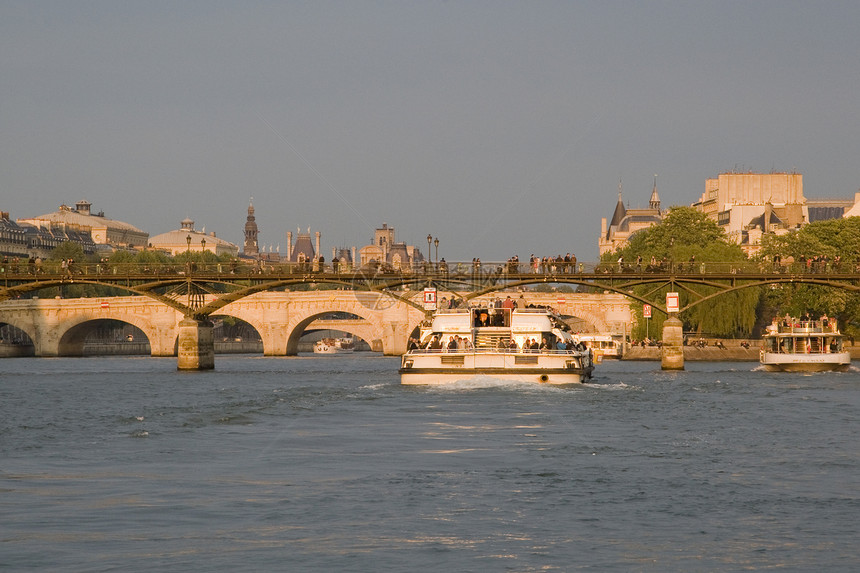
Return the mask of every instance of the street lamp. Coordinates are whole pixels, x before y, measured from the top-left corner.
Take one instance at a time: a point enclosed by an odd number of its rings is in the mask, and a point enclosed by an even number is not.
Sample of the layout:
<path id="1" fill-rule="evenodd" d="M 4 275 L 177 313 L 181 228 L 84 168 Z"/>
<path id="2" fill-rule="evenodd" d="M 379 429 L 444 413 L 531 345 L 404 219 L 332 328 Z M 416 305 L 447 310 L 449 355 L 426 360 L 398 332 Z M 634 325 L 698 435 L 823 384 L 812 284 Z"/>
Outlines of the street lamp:
<path id="1" fill-rule="evenodd" d="M 192 241 L 190 234 L 186 236 L 187 248 L 187 253 L 190 253 L 190 249 L 191 239 Z"/>
<path id="2" fill-rule="evenodd" d="M 431 260 L 432 263 L 432 252 L 431 247 L 432 239 L 432 235 L 428 234 L 427 238 L 428 246 L 428 251 L 427 258 Z"/>
<path id="3" fill-rule="evenodd" d="M 206 243 L 205 238 L 201 238 L 201 269 L 205 261 Z"/>
<path id="4" fill-rule="evenodd" d="M 436 247 L 435 256 L 436 262 L 438 263 L 439 258 L 438 257 L 438 252 L 439 240 L 437 236 L 434 241 L 435 249 Z"/>

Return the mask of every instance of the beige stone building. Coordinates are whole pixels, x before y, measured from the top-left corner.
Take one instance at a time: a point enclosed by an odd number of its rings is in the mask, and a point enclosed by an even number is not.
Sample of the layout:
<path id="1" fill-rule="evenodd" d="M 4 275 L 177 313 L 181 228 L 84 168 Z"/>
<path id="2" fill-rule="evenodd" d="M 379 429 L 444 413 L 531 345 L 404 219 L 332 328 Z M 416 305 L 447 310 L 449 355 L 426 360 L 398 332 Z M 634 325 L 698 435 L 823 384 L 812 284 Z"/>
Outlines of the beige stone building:
<path id="1" fill-rule="evenodd" d="M 375 229 L 374 237 L 372 243 L 359 249 L 359 265 L 366 265 L 372 262 L 390 264 L 394 269 L 407 268 L 413 264 L 424 260 L 423 256 L 418 248 L 412 245 L 408 245 L 404 242 L 395 242 L 395 229 L 384 222 L 382 227 Z"/>
<path id="2" fill-rule="evenodd" d="M 718 223 L 725 231 L 729 239 L 740 245 L 749 256 L 760 250 L 762 234 L 784 234 L 801 227 L 810 221 L 808 205 L 803 193 L 803 180 L 801 173 L 724 173 L 715 178 L 706 180 L 704 192 L 699 201 L 691 205 Z"/>
<path id="3" fill-rule="evenodd" d="M 62 204 L 58 211 L 42 215 L 32 218 L 18 219 L 18 224 L 25 224 L 48 230 L 59 228 L 65 230 L 88 233 L 95 244 L 107 245 L 119 248 L 144 248 L 148 245 L 149 234 L 127 223 L 107 218 L 102 212 L 93 215 L 90 202 L 83 200 L 77 203 L 74 209 Z"/>
<path id="4" fill-rule="evenodd" d="M 663 216 L 660 206 L 660 201 L 655 177 L 654 184 L 649 202 L 648 208 L 638 208 L 632 209 L 624 206 L 622 195 L 622 187 L 619 182 L 618 198 L 612 218 L 608 223 L 606 218 L 601 218 L 601 232 L 598 245 L 600 255 L 614 251 L 625 246 L 632 235 L 638 231 L 660 223 Z"/>
<path id="5" fill-rule="evenodd" d="M 157 235 L 150 240 L 150 247 L 167 252 L 173 256 L 187 252 L 210 252 L 218 256 L 226 254 L 234 257 L 238 255 L 239 246 L 219 238 L 212 232 L 208 234 L 194 229 L 194 221 L 187 218 L 182 221 L 179 229 Z"/>

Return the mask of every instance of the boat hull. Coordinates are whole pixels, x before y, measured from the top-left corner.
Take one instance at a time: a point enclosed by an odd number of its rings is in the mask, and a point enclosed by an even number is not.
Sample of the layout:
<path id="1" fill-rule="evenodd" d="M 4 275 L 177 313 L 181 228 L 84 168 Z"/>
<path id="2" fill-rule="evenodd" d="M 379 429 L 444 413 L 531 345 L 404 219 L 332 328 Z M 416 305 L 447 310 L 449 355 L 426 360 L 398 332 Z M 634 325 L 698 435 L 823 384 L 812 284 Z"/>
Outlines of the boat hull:
<path id="1" fill-rule="evenodd" d="M 845 371 L 849 368 L 851 360 L 849 352 L 825 354 L 795 354 L 773 353 L 763 352 L 760 361 L 765 370 L 777 372 L 810 372 Z"/>
<path id="2" fill-rule="evenodd" d="M 491 378 L 505 381 L 554 385 L 569 385 L 580 384 L 584 381 L 582 373 L 565 370 L 551 371 L 538 369 L 517 371 L 497 369 L 452 369 L 448 370 L 438 369 L 400 369 L 402 385 L 440 385 L 478 378 Z"/>
<path id="3" fill-rule="evenodd" d="M 593 365 L 587 353 L 556 352 L 548 353 L 472 352 L 441 353 L 426 352 L 404 354 L 400 371 L 402 384 L 426 385 L 443 384 L 475 378 L 488 377 L 502 380 L 557 385 L 578 384 L 591 377 Z"/>

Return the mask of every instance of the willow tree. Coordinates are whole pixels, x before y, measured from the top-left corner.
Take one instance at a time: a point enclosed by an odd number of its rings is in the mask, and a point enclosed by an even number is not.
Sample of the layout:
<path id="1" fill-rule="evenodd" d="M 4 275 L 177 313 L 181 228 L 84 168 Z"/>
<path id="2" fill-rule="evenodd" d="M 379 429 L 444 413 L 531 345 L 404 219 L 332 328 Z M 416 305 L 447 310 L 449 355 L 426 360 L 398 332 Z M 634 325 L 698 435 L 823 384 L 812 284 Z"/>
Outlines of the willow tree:
<path id="1" fill-rule="evenodd" d="M 778 236 L 763 236 L 760 254 L 765 260 L 772 261 L 778 256 L 783 264 L 793 271 L 799 272 L 807 270 L 818 273 L 856 271 L 860 262 L 860 216 L 814 222 L 795 232 Z M 860 296 L 851 292 L 830 287 L 798 284 L 790 284 L 768 289 L 766 298 L 768 304 L 778 314 L 802 315 L 807 312 L 816 317 L 824 314 L 838 319 L 847 332 L 855 336 L 860 335 Z M 807 269 L 803 261 L 819 260 L 813 267 Z"/>
<path id="2" fill-rule="evenodd" d="M 690 207 L 672 207 L 660 224 L 635 232 L 624 247 L 613 253 L 603 255 L 604 262 L 615 261 L 620 257 L 629 263 L 641 257 L 644 267 L 653 259 L 672 263 L 707 262 L 739 262 L 747 259 L 741 247 L 729 240 L 722 228 L 704 214 Z M 761 287 L 750 288 L 724 294 L 702 303 L 680 314 L 685 330 L 721 336 L 748 336 L 755 324 L 761 293 Z M 701 297 L 719 292 L 719 287 L 697 286 L 691 288 L 696 294 L 679 289 L 681 307 Z M 665 294 L 671 287 L 667 286 L 655 291 L 653 287 L 644 286 L 635 288 L 634 293 L 662 305 L 665 301 Z M 665 315 L 654 313 L 648 326 L 651 336 L 661 331 Z M 647 329 L 639 309 L 638 313 L 640 319 L 633 333 L 635 337 L 644 337 Z"/>

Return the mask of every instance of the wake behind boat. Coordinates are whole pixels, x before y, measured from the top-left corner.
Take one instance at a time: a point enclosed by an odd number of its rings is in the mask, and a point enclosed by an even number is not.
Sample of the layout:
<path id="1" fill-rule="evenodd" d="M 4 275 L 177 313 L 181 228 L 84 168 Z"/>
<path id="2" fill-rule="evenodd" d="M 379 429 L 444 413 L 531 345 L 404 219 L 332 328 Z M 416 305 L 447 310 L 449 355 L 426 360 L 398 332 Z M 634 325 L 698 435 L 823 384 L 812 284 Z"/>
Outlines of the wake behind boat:
<path id="1" fill-rule="evenodd" d="M 401 384 L 442 384 L 480 376 L 486 376 L 506 380 L 560 385 L 580 383 L 591 377 L 593 369 L 592 353 L 582 345 L 577 344 L 565 325 L 550 311 L 543 309 L 532 309 L 486 308 L 450 309 L 436 312 L 430 324 L 421 329 L 420 342 L 401 357 Z"/>
<path id="2" fill-rule="evenodd" d="M 848 369 L 851 360 L 850 355 L 843 347 L 843 335 L 838 331 L 836 321 L 824 319 L 816 321 L 795 319 L 787 316 L 784 320 L 776 320 L 767 327 L 766 333 L 763 337 L 760 361 L 767 371 L 808 372 L 831 371 L 843 371 Z"/>

